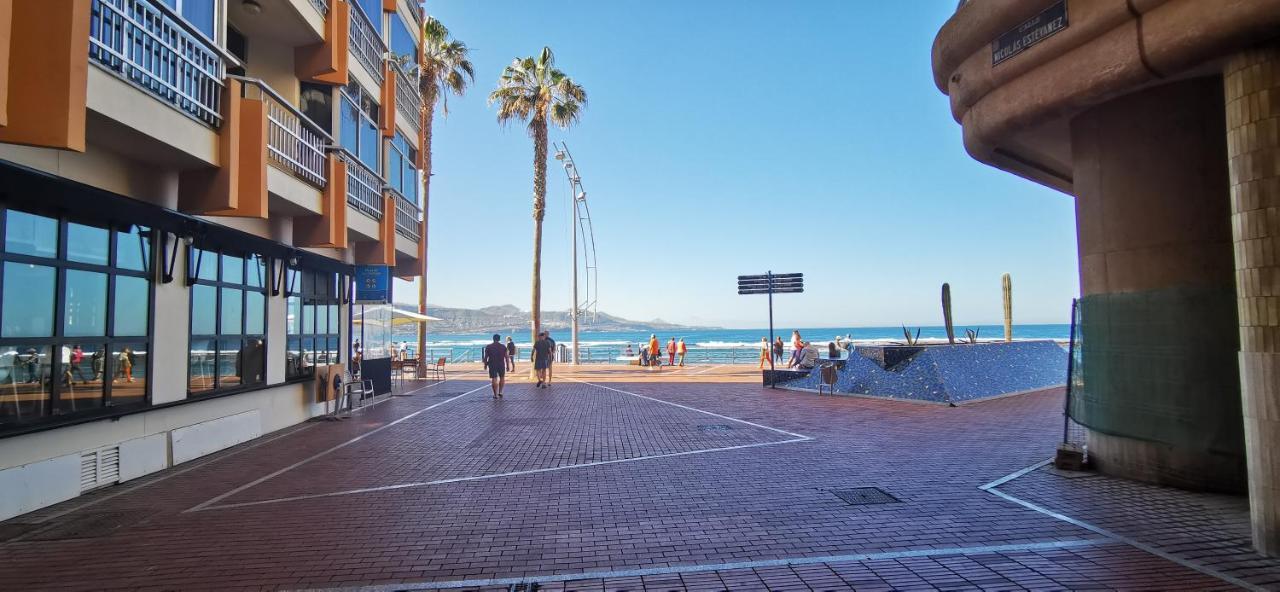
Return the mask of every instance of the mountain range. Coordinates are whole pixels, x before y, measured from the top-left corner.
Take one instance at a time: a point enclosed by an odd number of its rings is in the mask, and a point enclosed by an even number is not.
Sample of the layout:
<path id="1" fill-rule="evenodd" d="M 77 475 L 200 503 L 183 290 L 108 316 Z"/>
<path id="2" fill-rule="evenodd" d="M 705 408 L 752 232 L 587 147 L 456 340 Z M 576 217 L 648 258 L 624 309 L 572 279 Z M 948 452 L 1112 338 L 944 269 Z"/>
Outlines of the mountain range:
<path id="1" fill-rule="evenodd" d="M 513 305 L 490 306 L 478 309 L 443 307 L 428 304 L 428 314 L 442 320 L 430 322 L 430 331 L 435 334 L 509 333 L 515 330 L 527 328 L 530 322 L 529 313 Z M 644 331 L 696 330 L 717 329 L 714 327 L 693 327 L 669 323 L 659 319 L 648 321 L 634 321 L 600 312 L 595 314 L 587 313 L 580 318 L 580 331 Z M 570 328 L 571 317 L 567 311 L 542 311 L 542 326 L 549 330 L 566 330 Z M 397 304 L 399 308 L 416 312 L 416 306 Z"/>

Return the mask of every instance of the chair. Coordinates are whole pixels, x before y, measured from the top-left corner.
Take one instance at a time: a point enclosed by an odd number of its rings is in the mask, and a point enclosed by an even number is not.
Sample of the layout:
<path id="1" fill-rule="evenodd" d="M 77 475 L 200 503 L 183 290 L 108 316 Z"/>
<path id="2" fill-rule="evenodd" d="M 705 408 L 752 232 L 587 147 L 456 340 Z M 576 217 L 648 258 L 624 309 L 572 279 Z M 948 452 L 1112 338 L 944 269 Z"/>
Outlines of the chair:
<path id="1" fill-rule="evenodd" d="M 428 372 L 433 374 L 437 380 L 442 381 L 446 380 L 446 370 L 445 368 L 447 361 L 446 357 L 440 357 L 433 366 L 426 366 L 424 374 Z"/>
<path id="2" fill-rule="evenodd" d="M 372 379 L 356 380 L 349 371 L 344 371 L 342 376 L 343 384 L 343 392 L 337 395 L 338 400 L 335 409 L 335 415 L 342 406 L 342 398 L 346 397 L 348 408 L 352 410 L 357 407 L 357 402 L 362 402 L 365 398 L 374 395 Z"/>

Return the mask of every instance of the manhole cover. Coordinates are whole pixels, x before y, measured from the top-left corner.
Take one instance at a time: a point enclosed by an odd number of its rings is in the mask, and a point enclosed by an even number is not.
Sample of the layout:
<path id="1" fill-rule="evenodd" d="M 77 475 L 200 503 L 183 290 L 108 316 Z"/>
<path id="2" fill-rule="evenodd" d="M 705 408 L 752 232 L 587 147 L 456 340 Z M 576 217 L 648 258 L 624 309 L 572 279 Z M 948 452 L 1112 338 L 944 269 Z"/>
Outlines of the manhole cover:
<path id="1" fill-rule="evenodd" d="M 829 490 L 838 497 L 850 505 L 868 505 L 875 504 L 896 503 L 900 501 L 895 497 L 878 488 L 872 487 L 860 487 L 862 488 L 840 489 Z"/>
<path id="2" fill-rule="evenodd" d="M 699 425 L 698 427 L 701 431 L 714 432 L 724 431 L 728 431 L 733 429 L 730 425 L 720 424 L 712 424 L 708 425 Z"/>
<path id="3" fill-rule="evenodd" d="M 142 522 L 152 511 L 135 509 L 132 510 L 108 511 L 73 515 L 55 521 L 52 526 L 29 535 L 23 540 L 34 541 L 48 541 L 70 539 L 95 538 L 107 536 L 121 529 Z"/>

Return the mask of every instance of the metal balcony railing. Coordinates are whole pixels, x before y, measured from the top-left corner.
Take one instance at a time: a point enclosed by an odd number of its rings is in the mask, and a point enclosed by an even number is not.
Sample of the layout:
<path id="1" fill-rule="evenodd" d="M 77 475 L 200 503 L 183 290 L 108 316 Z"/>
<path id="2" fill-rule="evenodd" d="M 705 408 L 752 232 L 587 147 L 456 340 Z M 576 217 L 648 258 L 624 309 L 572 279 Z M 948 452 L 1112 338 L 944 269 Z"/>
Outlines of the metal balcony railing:
<path id="1" fill-rule="evenodd" d="M 324 188 L 327 183 L 327 164 L 326 147 L 334 143 L 331 137 L 321 128 L 310 120 L 262 80 L 237 76 L 227 76 L 242 83 L 242 97 L 261 100 L 267 104 L 268 126 L 268 157 L 272 164 L 294 175 L 318 188 Z"/>
<path id="2" fill-rule="evenodd" d="M 311 0 L 311 4 L 321 13 L 321 15 L 327 16 L 329 8 L 329 0 Z"/>
<path id="3" fill-rule="evenodd" d="M 407 118 L 414 129 L 419 129 L 421 113 L 423 104 L 419 91 L 416 77 L 411 77 L 397 66 L 396 79 L 396 106 Z"/>
<path id="4" fill-rule="evenodd" d="M 92 0 L 91 9 L 89 60 L 139 87 L 184 113 L 212 127 L 218 127 L 221 122 L 220 104 L 226 65 L 229 56 L 190 25 L 157 0 Z"/>
<path id="5" fill-rule="evenodd" d="M 358 158 L 346 151 L 342 151 L 342 156 L 347 163 L 348 176 L 347 181 L 347 203 L 376 220 L 381 220 L 383 215 L 383 194 L 384 180 L 375 172 L 362 163 Z"/>
<path id="6" fill-rule="evenodd" d="M 351 14 L 349 28 L 349 46 L 350 50 L 372 75 L 380 86 L 384 79 L 382 66 L 383 62 L 383 57 L 387 50 L 386 46 L 357 2 L 352 2 Z"/>
<path id="7" fill-rule="evenodd" d="M 396 193 L 396 220 L 396 231 L 406 237 L 416 242 L 420 240 L 421 207 Z"/>

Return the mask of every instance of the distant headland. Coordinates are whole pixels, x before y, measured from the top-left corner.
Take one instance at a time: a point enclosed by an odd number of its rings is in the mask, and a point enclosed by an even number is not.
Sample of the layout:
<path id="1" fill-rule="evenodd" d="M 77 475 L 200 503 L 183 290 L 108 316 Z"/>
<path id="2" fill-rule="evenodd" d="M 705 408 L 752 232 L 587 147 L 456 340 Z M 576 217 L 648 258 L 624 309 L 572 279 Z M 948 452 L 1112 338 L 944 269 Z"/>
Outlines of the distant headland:
<path id="1" fill-rule="evenodd" d="M 468 334 L 496 332 L 505 334 L 516 328 L 526 328 L 529 324 L 529 313 L 513 305 L 492 306 L 476 309 L 441 307 L 428 304 L 428 314 L 442 320 L 430 322 L 430 331 L 434 334 Z M 599 312 L 585 314 L 580 320 L 580 329 L 585 332 L 607 331 L 612 332 L 639 331 L 673 331 L 714 330 L 720 327 L 696 327 L 669 323 L 659 319 L 648 321 L 634 321 Z M 570 326 L 569 311 L 542 311 L 542 326 L 549 330 L 567 330 Z M 413 305 L 397 304 L 397 308 L 416 311 Z"/>

